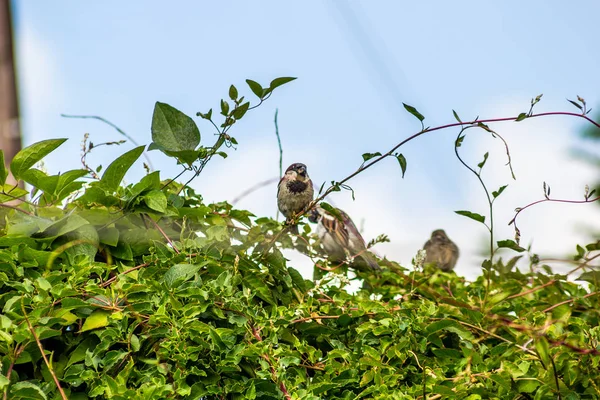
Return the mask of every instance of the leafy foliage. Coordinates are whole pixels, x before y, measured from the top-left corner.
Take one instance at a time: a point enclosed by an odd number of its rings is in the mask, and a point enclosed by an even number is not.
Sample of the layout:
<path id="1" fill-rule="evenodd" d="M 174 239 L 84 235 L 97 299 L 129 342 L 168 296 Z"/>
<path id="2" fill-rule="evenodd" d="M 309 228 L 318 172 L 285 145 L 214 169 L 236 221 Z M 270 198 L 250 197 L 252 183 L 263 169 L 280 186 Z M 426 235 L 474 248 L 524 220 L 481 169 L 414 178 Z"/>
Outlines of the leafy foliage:
<path id="1" fill-rule="evenodd" d="M 3 183 L 0 212 L 0 343 L 1 363 L 0 388 L 12 399 L 85 398 L 140 399 L 282 399 L 413 399 L 422 396 L 469 399 L 484 398 L 600 398 L 598 275 L 589 270 L 582 278 L 589 282 L 589 292 L 566 275 L 556 275 L 533 255 L 529 273 L 514 268 L 519 257 L 482 263 L 487 274 L 470 283 L 454 274 L 427 268 L 409 271 L 391 260 L 380 260 L 383 272 L 377 275 L 355 272 L 366 284 L 355 294 L 345 290 L 345 278 L 332 272 L 315 282 L 303 278 L 281 253 L 282 248 L 295 248 L 315 258 L 315 269 L 328 264 L 315 253 L 316 241 L 306 224 L 301 237 L 293 238 L 279 222 L 231 207 L 227 202 L 208 204 L 190 186 L 160 177 L 160 171 L 150 172 L 138 182 L 123 187 L 122 178 L 144 151 L 142 146 L 126 152 L 107 167 L 101 179 L 90 180 L 83 169 L 50 176 L 33 166 L 62 143 L 63 139 L 37 143 L 23 150 L 10 165 L 14 175 L 29 183 L 37 196 L 26 202 L 26 191 Z M 169 105 L 157 102 L 153 123 L 153 146 L 176 160 L 196 177 L 221 147 L 237 144 L 227 130 L 251 108 L 233 85 L 227 93 L 234 106 L 221 102 L 222 125 L 212 120 L 212 111 L 198 114 L 220 133 L 214 146 L 201 145 L 199 130 L 193 120 Z M 249 89 L 263 102 L 278 87 L 294 78 L 277 78 L 266 88 L 248 79 Z M 577 247 L 578 268 L 584 269 L 598 254 L 600 243 Z M 500 241 L 497 246 L 523 251 L 514 241 Z M 482 222 L 484 217 L 466 210 L 458 213 Z M 405 173 L 406 161 L 402 155 L 395 155 Z M 5 179 L 7 169 L 0 165 L 0 178 Z M 379 154 L 365 153 L 364 162 Z M 5 203 L 21 199 L 17 207 Z"/>

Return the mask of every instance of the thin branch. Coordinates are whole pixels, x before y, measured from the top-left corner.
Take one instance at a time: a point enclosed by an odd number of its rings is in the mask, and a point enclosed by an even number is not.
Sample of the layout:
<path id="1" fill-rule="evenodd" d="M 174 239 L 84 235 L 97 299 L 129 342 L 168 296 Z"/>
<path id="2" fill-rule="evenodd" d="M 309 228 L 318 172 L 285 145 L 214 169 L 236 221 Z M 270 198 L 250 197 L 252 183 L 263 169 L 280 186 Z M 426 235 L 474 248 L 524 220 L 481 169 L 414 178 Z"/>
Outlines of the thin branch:
<path id="1" fill-rule="evenodd" d="M 554 284 L 558 281 L 556 280 L 552 280 L 544 284 L 536 287 L 529 290 L 512 295 L 507 297 L 506 299 L 511 299 L 521 297 L 537 291 Z"/>
<path id="2" fill-rule="evenodd" d="M 48 360 L 46 356 L 42 345 L 29 319 L 24 306 L 23 297 L 21 297 L 21 309 L 30 331 L 33 337 L 36 342 L 45 363 L 52 377 L 63 400 L 68 400 L 68 399 L 60 384 L 58 379 L 54 371 L 52 366 Z"/>
<path id="3" fill-rule="evenodd" d="M 432 132 L 449 128 L 476 125 L 480 123 L 489 123 L 515 121 L 517 120 L 518 116 L 516 117 L 511 117 L 497 118 L 451 123 L 432 128 L 427 128 L 416 133 L 403 140 L 384 154 L 378 157 L 373 159 L 368 163 L 363 166 L 337 183 L 342 184 L 350 180 L 363 171 L 371 167 L 386 158 L 392 156 L 397 149 L 409 142 L 426 133 Z M 548 116 L 557 116 L 561 115 L 577 117 L 584 119 L 599 128 L 600 128 L 600 124 L 585 115 L 568 112 L 547 112 L 528 116 L 527 118 L 532 118 Z M 332 185 L 320 196 L 313 201 L 311 206 L 322 200 L 334 190 L 335 186 Z M 301 215 L 305 214 L 312 207 L 308 207 Z"/>
<path id="4" fill-rule="evenodd" d="M 9 208 L 22 213 L 26 214 L 30 216 L 34 216 L 34 214 L 28 211 L 24 210 L 20 208 L 9 204 L 4 203 L 3 202 L 0 206 L 1 207 Z"/>
<path id="5" fill-rule="evenodd" d="M 231 204 L 234 205 L 241 200 L 252 193 L 262 188 L 263 187 L 270 185 L 278 181 L 280 179 L 277 177 L 273 177 L 266 180 L 260 182 L 252 186 L 241 193 L 232 200 Z"/>
<path id="6" fill-rule="evenodd" d="M 120 276 L 125 275 L 150 265 L 149 263 L 145 263 L 131 268 L 111 278 L 99 285 L 99 286 L 104 288 L 108 286 L 112 283 Z"/>
<path id="7" fill-rule="evenodd" d="M 68 118 L 91 119 L 96 119 L 104 123 L 105 123 L 113 128 L 136 146 L 141 146 L 135 140 L 115 124 L 99 116 L 87 115 L 73 115 L 61 114 L 62 117 Z M 151 170 L 154 170 L 152 163 L 146 151 L 144 153 L 145 157 Z"/>
<path id="8" fill-rule="evenodd" d="M 600 294 L 600 291 L 595 291 L 597 292 L 592 292 L 585 295 L 580 298 L 574 298 L 567 300 L 561 302 L 553 305 L 552 306 L 547 308 L 542 311 L 544 313 L 548 312 L 562 305 L 572 303 L 578 300 L 583 299 L 594 296 L 598 294 Z"/>
<path id="9" fill-rule="evenodd" d="M 274 118 L 275 132 L 277 138 L 279 150 L 279 179 L 281 179 L 283 175 L 282 161 L 283 153 L 281 141 L 279 132 L 278 123 L 278 109 L 276 109 Z M 276 218 L 274 219 L 278 220 L 279 218 L 279 210 L 278 207 L 276 213 Z"/>
<path id="10" fill-rule="evenodd" d="M 180 252 L 173 242 L 172 241 L 164 231 L 158 224 L 154 219 L 147 215 L 145 215 L 147 219 L 149 219 L 151 222 L 155 227 L 162 235 L 177 254 L 180 254 Z"/>

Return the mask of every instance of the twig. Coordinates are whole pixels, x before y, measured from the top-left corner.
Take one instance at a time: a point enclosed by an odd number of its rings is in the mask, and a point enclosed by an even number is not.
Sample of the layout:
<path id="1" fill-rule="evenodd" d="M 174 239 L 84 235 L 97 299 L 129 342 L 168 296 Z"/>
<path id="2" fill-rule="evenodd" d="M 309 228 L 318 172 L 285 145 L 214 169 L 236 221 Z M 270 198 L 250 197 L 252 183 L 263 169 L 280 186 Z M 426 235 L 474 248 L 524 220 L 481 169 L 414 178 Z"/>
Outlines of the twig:
<path id="1" fill-rule="evenodd" d="M 260 182 L 252 186 L 241 193 L 232 200 L 231 204 L 234 205 L 245 197 L 257 190 L 261 188 L 269 185 L 278 181 L 280 179 L 276 177 L 273 177 L 266 180 Z"/>
<path id="2" fill-rule="evenodd" d="M 275 132 L 277 138 L 279 150 L 279 179 L 281 179 L 283 175 L 282 162 L 283 153 L 281 141 L 278 126 L 278 109 L 276 109 L 274 118 Z M 277 208 L 276 216 L 276 220 L 278 220 L 279 216 L 279 209 Z"/>
<path id="3" fill-rule="evenodd" d="M 122 135 L 136 146 L 140 145 L 130 136 L 116 125 L 113 123 L 99 116 L 85 115 L 73 115 L 61 114 L 62 117 L 68 118 L 91 119 L 96 119 L 102 122 L 107 124 L 115 129 L 119 133 Z M 150 159 L 147 152 L 143 152 L 145 157 L 151 170 L 155 170 Z"/>
<path id="4" fill-rule="evenodd" d="M 23 297 L 21 297 L 21 309 L 29 329 L 35 340 L 45 363 L 50 373 L 51 374 L 59 392 L 63 400 L 68 400 L 68 399 L 60 384 L 51 364 L 49 362 L 46 356 L 42 345 L 34 329 L 29 320 L 24 306 Z"/>
<path id="5" fill-rule="evenodd" d="M 20 208 L 9 204 L 4 203 L 3 202 L 0 206 L 1 207 L 9 208 L 22 213 L 26 214 L 30 216 L 34 216 L 34 214 L 28 211 L 24 210 Z"/>
<path id="6" fill-rule="evenodd" d="M 585 295 L 580 298 L 574 298 L 555 304 L 552 306 L 547 308 L 542 311 L 544 313 L 548 312 L 562 305 L 574 302 L 578 300 L 594 296 L 595 295 L 600 294 L 600 291 L 595 291 L 597 292 L 592 292 Z"/>
<path id="7" fill-rule="evenodd" d="M 275 368 L 268 354 L 263 354 L 262 356 L 268 363 L 270 367 L 272 378 L 275 383 L 279 380 L 277 376 Z M 292 399 L 282 379 L 279 383 L 280 390 L 282 391 L 286 400 L 290 400 Z M 250 326 L 253 335 L 258 342 L 262 342 L 262 339 L 258 330 L 254 326 L 250 324 Z"/>
<path id="8" fill-rule="evenodd" d="M 521 297 L 539 290 L 551 285 L 555 284 L 558 280 L 552 280 L 544 284 L 531 289 L 524 292 L 521 292 L 507 297 L 506 299 L 511 299 Z"/>
<path id="9" fill-rule="evenodd" d="M 18 345 L 16 349 L 15 350 L 14 357 L 11 361 L 11 362 L 7 371 L 6 378 L 9 382 L 10 385 L 10 379 L 14 366 L 15 363 L 26 346 L 24 345 Z M 7 385 L 4 392 L 3 399 L 7 400 L 8 398 L 9 385 Z"/>
<path id="10" fill-rule="evenodd" d="M 180 252 L 173 242 L 163 230 L 154 219 L 153 220 L 150 216 L 146 215 L 146 218 L 150 220 L 155 227 L 162 235 L 167 241 L 171 246 L 176 253 L 180 255 Z"/>
<path id="11" fill-rule="evenodd" d="M 416 133 L 403 140 L 384 154 L 371 160 L 366 164 L 361 166 L 360 168 L 337 183 L 339 185 L 343 184 L 353 178 L 360 173 L 378 163 L 384 159 L 393 155 L 396 150 L 405 144 L 424 134 L 453 127 L 459 127 L 472 125 L 476 125 L 480 123 L 489 123 L 515 121 L 519 118 L 518 117 L 510 117 L 487 119 L 464 122 L 459 122 L 447 124 L 432 128 L 427 128 Z M 547 112 L 545 113 L 533 114 L 528 116 L 527 118 L 531 118 L 549 116 L 557 116 L 562 115 L 576 117 L 584 119 L 591 123 L 600 129 L 600 124 L 585 115 L 568 112 Z M 315 204 L 322 200 L 334 190 L 335 186 L 332 185 L 320 196 L 314 200 L 310 206 L 303 212 L 299 215 L 305 214 Z"/>
<path id="12" fill-rule="evenodd" d="M 99 285 L 99 286 L 104 288 L 108 286 L 118 278 L 119 276 L 128 274 L 132 272 L 148 266 L 150 265 L 149 263 L 145 263 L 131 268 L 111 278 Z"/>

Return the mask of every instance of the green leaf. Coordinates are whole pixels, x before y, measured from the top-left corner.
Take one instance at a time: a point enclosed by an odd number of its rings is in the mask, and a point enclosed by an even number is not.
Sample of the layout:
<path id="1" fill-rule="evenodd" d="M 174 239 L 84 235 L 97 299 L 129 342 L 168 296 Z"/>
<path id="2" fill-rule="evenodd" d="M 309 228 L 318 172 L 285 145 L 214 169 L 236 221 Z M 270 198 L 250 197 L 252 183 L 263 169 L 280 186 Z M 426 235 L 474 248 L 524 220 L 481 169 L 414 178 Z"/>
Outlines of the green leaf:
<path id="1" fill-rule="evenodd" d="M 254 294 L 263 300 L 270 304 L 275 306 L 276 304 L 275 300 L 274 300 L 271 292 L 268 287 L 263 280 L 254 275 L 246 275 L 243 280 L 245 285 L 246 286 L 251 289 Z"/>
<path id="2" fill-rule="evenodd" d="M 49 176 L 45 173 L 35 168 L 31 168 L 22 174 L 22 179 L 26 182 L 30 184 L 34 187 L 39 189 L 49 194 L 54 194 L 56 190 L 59 180 L 59 176 Z"/>
<path id="3" fill-rule="evenodd" d="M 538 336 L 535 341 L 535 348 L 542 362 L 547 369 L 550 364 L 550 353 L 549 344 L 545 336 Z"/>
<path id="4" fill-rule="evenodd" d="M 184 163 L 190 166 L 199 159 L 206 157 L 207 153 L 206 149 L 203 146 L 195 150 L 189 150 L 175 151 L 163 150 L 163 153 L 169 156 L 177 159 L 180 163 L 184 164 Z"/>
<path id="5" fill-rule="evenodd" d="M 151 131 L 152 131 L 152 140 L 163 150 L 175 151 L 190 150 L 194 150 L 200 142 L 200 133 L 198 128 L 194 121 L 190 117 L 173 107 L 165 103 L 156 102 L 153 115 Z"/>
<path id="6" fill-rule="evenodd" d="M 167 199 L 165 194 L 160 190 L 153 190 L 144 195 L 144 201 L 149 208 L 155 211 L 162 213 L 166 212 L 167 206 Z"/>
<path id="7" fill-rule="evenodd" d="M 574 101 L 567 99 L 569 102 L 580 110 L 583 110 L 583 107 L 579 104 Z"/>
<path id="8" fill-rule="evenodd" d="M 375 157 L 381 156 L 381 153 L 379 152 L 375 152 L 377 153 L 366 153 L 362 154 L 362 157 L 365 162 Z"/>
<path id="9" fill-rule="evenodd" d="M 484 157 L 483 161 L 478 164 L 478 168 L 482 169 L 486 162 L 488 158 L 489 154 L 487 151 L 484 155 Z"/>
<path id="10" fill-rule="evenodd" d="M 106 310 L 96 309 L 98 310 L 93 311 L 91 315 L 87 317 L 80 331 L 80 333 L 91 330 L 104 327 L 108 325 L 108 319 L 110 312 Z"/>
<path id="11" fill-rule="evenodd" d="M 19 399 L 28 400 L 35 400 L 40 399 L 47 400 L 47 396 L 40 387 L 28 381 L 23 381 L 16 383 L 10 387 L 10 394 L 9 398 L 15 400 Z"/>
<path id="12" fill-rule="evenodd" d="M 126 173 L 131 167 L 136 160 L 140 157 L 144 150 L 144 146 L 140 146 L 121 155 L 107 167 L 100 181 L 101 186 L 109 192 L 112 193 L 116 191 L 120 184 Z"/>
<path id="13" fill-rule="evenodd" d="M 405 158 L 402 154 L 395 154 L 395 156 L 399 163 L 402 171 L 402 178 L 404 178 L 407 166 L 407 162 Z"/>
<path id="14" fill-rule="evenodd" d="M 468 211 L 455 211 L 457 214 L 465 216 L 481 223 L 485 223 L 485 216 L 483 216 L 479 214 Z"/>
<path id="15" fill-rule="evenodd" d="M 519 122 L 527 118 L 529 116 L 525 113 L 520 113 L 516 119 L 516 120 L 514 121 Z"/>
<path id="16" fill-rule="evenodd" d="M 113 227 L 107 227 L 109 228 L 102 229 L 98 231 L 99 237 L 99 242 L 105 244 L 112 246 L 117 246 L 119 237 L 119 231 L 117 228 Z"/>
<path id="17" fill-rule="evenodd" d="M 240 120 L 245 114 L 248 111 L 250 104 L 251 103 L 247 102 L 245 103 L 244 103 L 238 107 L 233 111 L 233 116 L 236 120 Z"/>
<path id="18" fill-rule="evenodd" d="M 270 92 L 276 88 L 294 80 L 298 78 L 295 77 L 280 77 L 271 81 L 269 88 Z"/>
<path id="19" fill-rule="evenodd" d="M 28 191 L 13 185 L 8 184 L 4 184 L 2 191 L 0 194 L 0 203 L 4 203 L 18 199 L 28 194 Z"/>
<path id="20" fill-rule="evenodd" d="M 344 221 L 344 219 L 339 209 L 336 208 L 325 202 L 321 202 L 320 205 L 323 209 L 332 215 L 338 220 L 342 222 Z"/>
<path id="21" fill-rule="evenodd" d="M 261 99 L 263 98 L 264 89 L 262 87 L 258 82 L 248 79 L 246 79 L 246 82 L 254 94 Z"/>
<path id="22" fill-rule="evenodd" d="M 238 93 L 237 88 L 233 85 L 231 85 L 229 89 L 229 93 L 230 99 L 235 101 L 238 97 Z"/>
<path id="23" fill-rule="evenodd" d="M 164 282 L 168 288 L 172 288 L 177 286 L 194 276 L 198 272 L 202 266 L 202 264 L 177 264 L 168 269 L 163 278 Z"/>
<path id="24" fill-rule="evenodd" d="M 493 191 L 492 194 L 493 197 L 496 198 L 506 189 L 508 185 L 503 185 L 505 186 L 501 186 L 497 191 Z"/>
<path id="25" fill-rule="evenodd" d="M 465 135 L 459 135 L 456 140 L 455 143 L 455 147 L 461 147 L 463 140 L 464 142 Z"/>
<path id="26" fill-rule="evenodd" d="M 590 283 L 596 285 L 600 282 L 600 270 L 594 270 L 592 271 L 587 271 L 583 273 L 578 277 L 577 276 L 576 280 L 589 282 Z"/>
<path id="27" fill-rule="evenodd" d="M 462 122 L 455 110 L 452 110 L 454 117 L 459 123 L 463 123 Z"/>
<path id="28" fill-rule="evenodd" d="M 402 103 L 404 107 L 408 112 L 414 116 L 420 121 L 422 122 L 423 121 L 425 117 L 421 114 L 419 113 L 415 107 Z"/>
<path id="29" fill-rule="evenodd" d="M 220 104 L 221 106 L 221 114 L 225 116 L 226 116 L 229 114 L 229 110 L 230 108 L 228 102 L 222 99 Z"/>
<path id="30" fill-rule="evenodd" d="M 8 171 L 6 167 L 4 158 L 4 154 L 3 150 L 0 149 L 0 187 L 4 186 L 5 183 L 8 175 Z"/>
<path id="31" fill-rule="evenodd" d="M 506 240 L 498 241 L 497 244 L 499 248 L 508 248 L 518 252 L 522 252 L 526 250 L 525 249 L 519 246 L 515 241 L 508 239 Z"/>
<path id="32" fill-rule="evenodd" d="M 28 170 L 47 155 L 53 151 L 68 139 L 49 139 L 35 143 L 23 149 L 16 154 L 11 163 L 10 167 L 15 179 L 20 179 L 27 170 Z"/>
<path id="33" fill-rule="evenodd" d="M 77 214 L 71 214 L 55 222 L 43 231 L 40 236 L 45 237 L 50 237 L 61 236 L 73 231 L 85 225 L 89 224 L 87 220 Z"/>

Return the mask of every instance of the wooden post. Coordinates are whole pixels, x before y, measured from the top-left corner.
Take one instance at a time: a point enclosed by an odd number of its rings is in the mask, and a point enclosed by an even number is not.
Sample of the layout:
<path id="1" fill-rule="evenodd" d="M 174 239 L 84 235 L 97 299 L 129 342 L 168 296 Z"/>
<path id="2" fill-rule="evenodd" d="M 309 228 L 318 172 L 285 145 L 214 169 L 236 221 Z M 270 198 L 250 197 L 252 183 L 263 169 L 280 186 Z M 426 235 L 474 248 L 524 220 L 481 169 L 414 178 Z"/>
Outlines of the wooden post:
<path id="1" fill-rule="evenodd" d="M 10 0 L 0 0 L 0 148 L 4 153 L 5 161 L 8 165 L 13 158 L 15 154 L 21 150 L 21 140 L 19 116 L 14 58 L 12 28 L 10 6 Z"/>

